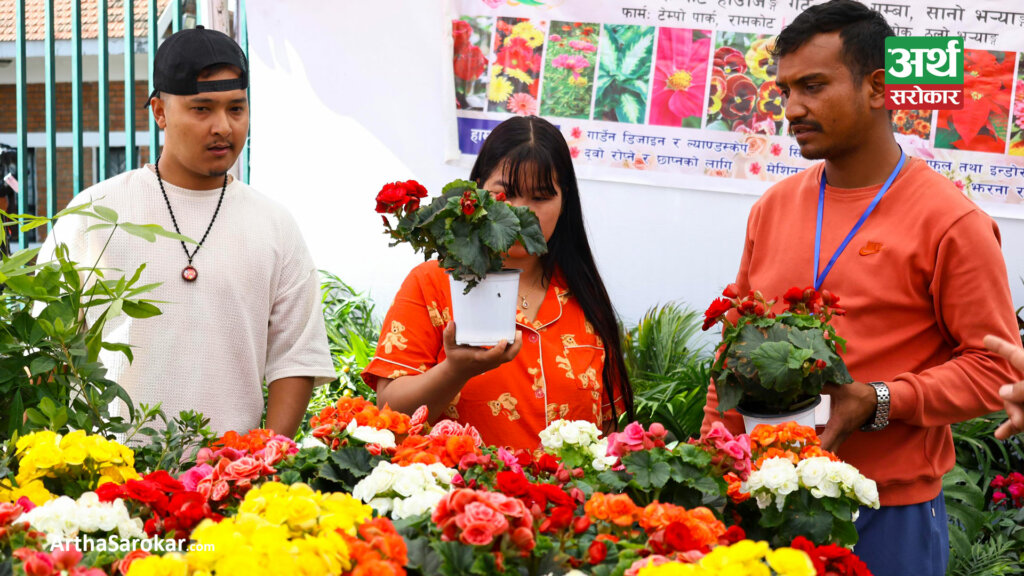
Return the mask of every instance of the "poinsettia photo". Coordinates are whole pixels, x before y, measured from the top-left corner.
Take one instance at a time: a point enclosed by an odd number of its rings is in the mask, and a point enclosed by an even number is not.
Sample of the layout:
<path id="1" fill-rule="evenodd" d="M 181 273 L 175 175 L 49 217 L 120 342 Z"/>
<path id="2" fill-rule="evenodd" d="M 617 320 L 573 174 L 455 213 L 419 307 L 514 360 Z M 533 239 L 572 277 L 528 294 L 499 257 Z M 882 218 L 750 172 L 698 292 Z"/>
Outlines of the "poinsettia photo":
<path id="1" fill-rule="evenodd" d="M 951 149 L 998 153 L 1003 154 L 1006 149 L 1006 138 L 1014 77 L 1015 55 L 1011 52 L 966 49 L 964 59 L 964 80 L 965 104 L 962 110 L 943 110 L 938 112 L 935 147 Z"/>

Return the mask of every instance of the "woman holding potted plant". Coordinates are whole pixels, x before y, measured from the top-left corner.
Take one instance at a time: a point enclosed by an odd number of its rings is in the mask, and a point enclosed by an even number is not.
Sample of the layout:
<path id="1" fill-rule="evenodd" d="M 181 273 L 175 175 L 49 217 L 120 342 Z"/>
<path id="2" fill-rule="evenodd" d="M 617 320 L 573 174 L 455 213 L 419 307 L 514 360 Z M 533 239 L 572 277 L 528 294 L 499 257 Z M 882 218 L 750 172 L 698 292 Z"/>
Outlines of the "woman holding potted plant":
<path id="1" fill-rule="evenodd" d="M 529 252 L 520 241 L 501 256 L 505 268 L 521 269 L 516 312 L 517 333 L 514 342 L 501 341 L 491 349 L 456 344 L 456 326 L 451 320 L 451 288 L 444 270 L 435 259 L 416 267 L 407 277 L 385 319 L 376 356 L 361 376 L 378 391 L 378 403 L 409 413 L 426 404 L 432 421 L 444 417 L 477 427 L 485 443 L 531 449 L 539 446 L 539 432 L 555 419 L 588 420 L 613 431 L 618 416 L 625 412 L 632 418 L 632 395 L 622 359 L 617 320 L 593 258 L 585 231 L 576 179 L 567 143 L 557 128 L 538 117 L 514 117 L 496 126 L 482 147 L 469 179 L 485 190 L 482 197 L 465 192 L 463 210 L 477 210 L 477 201 L 504 200 L 514 207 L 526 206 L 535 213 L 549 250 L 544 255 Z M 443 262 L 449 261 L 442 250 L 435 248 Z"/>

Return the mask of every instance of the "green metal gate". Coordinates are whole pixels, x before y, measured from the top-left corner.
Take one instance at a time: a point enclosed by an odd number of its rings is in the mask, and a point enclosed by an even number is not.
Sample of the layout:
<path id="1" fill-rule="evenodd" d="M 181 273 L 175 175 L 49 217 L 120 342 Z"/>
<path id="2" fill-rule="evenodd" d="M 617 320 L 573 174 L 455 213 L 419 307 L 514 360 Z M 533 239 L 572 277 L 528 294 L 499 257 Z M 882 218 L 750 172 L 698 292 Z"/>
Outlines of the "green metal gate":
<path id="1" fill-rule="evenodd" d="M 71 0 L 71 84 L 71 114 L 72 192 L 75 196 L 84 188 L 82 7 L 95 1 L 97 33 L 97 127 L 98 135 L 96 180 L 107 178 L 110 156 L 109 40 L 108 36 L 109 8 L 120 4 L 123 8 L 124 30 L 124 116 L 125 168 L 129 170 L 138 166 L 135 125 L 140 105 L 134 101 L 135 67 L 135 22 L 142 15 L 136 14 L 134 0 Z M 30 205 L 27 196 L 31 187 L 26 185 L 29 171 L 28 70 L 26 23 L 28 14 L 26 4 L 37 6 L 44 3 L 45 23 L 44 55 L 46 182 L 46 215 L 51 217 L 63 207 L 57 205 L 58 169 L 67 170 L 66 166 L 57 166 L 57 116 L 55 8 L 67 6 L 68 0 L 59 3 L 55 0 L 16 0 L 15 29 L 15 50 L 16 142 L 18 157 L 15 177 L 18 183 L 17 208 L 9 207 L 10 212 L 25 213 Z M 158 36 L 159 0 L 147 0 L 147 42 L 149 91 L 153 89 L 153 60 L 160 40 Z M 184 5 L 193 6 L 192 19 L 196 24 L 206 24 L 210 19 L 202 8 L 203 3 L 192 0 L 169 0 L 165 9 L 169 11 L 172 33 L 182 29 L 185 14 Z M 237 0 L 239 43 L 248 56 L 245 0 Z M 150 113 L 148 125 L 148 143 L 151 160 L 160 143 L 158 126 Z M 240 180 L 249 182 L 249 148 L 248 141 L 240 158 Z M 14 250 L 27 247 L 25 232 L 19 231 L 12 246 Z"/>

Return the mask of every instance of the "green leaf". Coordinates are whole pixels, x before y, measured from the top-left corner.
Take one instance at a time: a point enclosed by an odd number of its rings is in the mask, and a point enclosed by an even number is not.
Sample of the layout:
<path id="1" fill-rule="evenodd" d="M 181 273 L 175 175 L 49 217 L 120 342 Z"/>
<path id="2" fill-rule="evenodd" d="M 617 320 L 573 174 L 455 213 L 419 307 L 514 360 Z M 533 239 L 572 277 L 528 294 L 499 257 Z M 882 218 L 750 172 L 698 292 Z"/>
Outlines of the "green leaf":
<path id="1" fill-rule="evenodd" d="M 147 229 L 146 227 L 126 222 L 120 225 L 121 229 L 127 233 L 145 240 L 151 243 L 155 242 L 156 238 L 156 234 L 151 230 Z"/>
<path id="2" fill-rule="evenodd" d="M 34 359 L 30 364 L 29 369 L 33 377 L 53 370 L 56 366 L 56 360 L 47 356 L 41 356 Z M 49 399 L 44 397 L 44 401 Z"/>
<path id="3" fill-rule="evenodd" d="M 788 339 L 793 345 L 799 348 L 811 350 L 811 358 L 818 360 L 831 361 L 833 357 L 833 353 L 825 342 L 821 331 L 793 329 L 789 331 Z"/>
<path id="4" fill-rule="evenodd" d="M 55 220 L 81 212 L 88 209 L 93 205 L 90 201 L 85 203 L 79 204 L 73 206 L 69 206 L 55 214 L 52 218 Z"/>
<path id="5" fill-rule="evenodd" d="M 813 351 L 808 349 L 803 349 L 796 347 L 791 347 L 788 359 L 786 364 L 789 369 L 794 370 L 802 370 L 804 362 L 811 358 Z"/>
<path id="6" fill-rule="evenodd" d="M 129 363 L 133 363 L 133 355 L 131 351 L 131 347 L 129 345 L 116 343 L 102 342 L 101 344 L 102 348 L 109 351 L 122 352 L 128 359 Z"/>
<path id="7" fill-rule="evenodd" d="M 644 104 L 633 92 L 626 92 L 621 95 L 616 111 L 620 122 L 634 123 L 635 124 L 641 122 L 644 109 Z"/>
<path id="8" fill-rule="evenodd" d="M 453 236 L 444 242 L 450 256 L 470 270 L 472 274 L 482 278 L 487 274 L 490 261 L 486 250 L 479 236 L 472 233 L 470 224 L 463 221 L 455 221 L 452 225 Z"/>
<path id="9" fill-rule="evenodd" d="M 92 207 L 94 212 L 99 218 L 108 222 L 116 224 L 118 220 L 118 213 L 109 207 L 99 205 L 95 205 Z"/>
<path id="10" fill-rule="evenodd" d="M 741 400 L 743 395 L 743 390 L 740 385 L 729 382 L 729 372 L 725 370 L 716 381 L 716 390 L 718 397 L 718 410 L 721 415 L 727 411 L 736 408 Z"/>
<path id="11" fill-rule="evenodd" d="M 142 238 L 150 242 L 156 241 L 156 236 L 160 236 L 189 243 L 194 245 L 198 243 L 194 240 L 186 236 L 167 230 L 160 226 L 155 224 L 148 224 L 142 225 L 125 222 L 120 225 L 125 231 L 131 234 Z"/>
<path id="12" fill-rule="evenodd" d="M 622 462 L 628 471 L 634 474 L 632 482 L 642 490 L 659 489 L 665 485 L 671 477 L 672 471 L 668 463 L 661 461 L 655 461 L 650 451 L 637 451 L 622 458 Z"/>
<path id="13" fill-rule="evenodd" d="M 24 412 L 29 421 L 38 426 L 44 427 L 49 424 L 49 419 L 41 414 L 36 408 L 30 408 Z"/>
<path id="14" fill-rule="evenodd" d="M 511 247 L 520 233 L 521 227 L 519 219 L 511 207 L 503 202 L 496 202 L 488 208 L 488 217 L 481 231 L 481 238 L 484 244 L 493 250 L 505 253 Z"/>
<path id="15" fill-rule="evenodd" d="M 621 473 L 608 470 L 602 472 L 597 475 L 597 479 L 612 491 L 618 492 L 624 490 L 628 485 L 628 481 L 622 477 Z"/>
<path id="16" fill-rule="evenodd" d="M 124 300 L 122 305 L 124 313 L 130 317 L 139 319 L 152 317 L 161 314 L 161 311 L 156 306 L 144 301 L 139 301 L 135 302 L 128 300 Z"/>
<path id="17" fill-rule="evenodd" d="M 788 360 L 793 346 L 788 342 L 764 342 L 751 356 L 752 360 L 758 371 L 761 383 L 765 388 L 783 391 L 787 391 L 792 387 L 800 383 L 800 373 L 788 367 Z"/>
<path id="18" fill-rule="evenodd" d="M 9 257 L 4 257 L 1 265 L 0 263 L 0 273 L 8 274 L 8 273 L 24 266 L 34 259 L 37 255 L 40 248 L 20 250 Z"/>
<path id="19" fill-rule="evenodd" d="M 633 43 L 627 46 L 622 54 L 618 68 L 623 76 L 632 76 L 637 73 L 640 69 L 650 62 L 652 55 L 651 49 L 653 45 L 654 37 L 654 27 L 646 29 L 641 37 Z"/>
<path id="20" fill-rule="evenodd" d="M 530 254 L 539 255 L 547 253 L 547 244 L 538 219 L 532 211 L 524 207 L 519 207 L 512 210 L 518 215 L 520 226 L 520 236 L 523 246 Z"/>

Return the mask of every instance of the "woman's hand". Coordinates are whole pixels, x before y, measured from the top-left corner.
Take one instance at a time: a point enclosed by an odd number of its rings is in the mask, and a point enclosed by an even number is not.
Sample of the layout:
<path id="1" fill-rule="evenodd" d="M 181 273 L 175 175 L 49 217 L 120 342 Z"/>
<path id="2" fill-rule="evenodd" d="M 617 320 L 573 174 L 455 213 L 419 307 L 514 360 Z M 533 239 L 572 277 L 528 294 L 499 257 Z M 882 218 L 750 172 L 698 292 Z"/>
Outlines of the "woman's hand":
<path id="1" fill-rule="evenodd" d="M 515 339 L 512 343 L 502 340 L 495 346 L 489 349 L 475 346 L 462 345 L 456 344 L 456 327 L 454 322 L 449 322 L 443 332 L 443 343 L 446 356 L 445 362 L 456 377 L 464 382 L 483 373 L 494 369 L 501 365 L 514 359 L 522 347 L 522 332 L 517 330 Z"/>
<path id="2" fill-rule="evenodd" d="M 410 415 L 423 404 L 428 407 L 429 421 L 434 422 L 442 417 L 446 409 L 468 380 L 513 359 L 522 347 L 522 333 L 518 331 L 514 342 L 510 344 L 503 340 L 491 349 L 455 344 L 455 324 L 450 322 L 443 331 L 443 344 L 447 359 L 421 374 L 402 376 L 394 380 L 382 378 L 377 381 L 377 406 L 389 405 L 393 409 Z"/>

